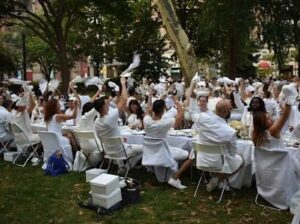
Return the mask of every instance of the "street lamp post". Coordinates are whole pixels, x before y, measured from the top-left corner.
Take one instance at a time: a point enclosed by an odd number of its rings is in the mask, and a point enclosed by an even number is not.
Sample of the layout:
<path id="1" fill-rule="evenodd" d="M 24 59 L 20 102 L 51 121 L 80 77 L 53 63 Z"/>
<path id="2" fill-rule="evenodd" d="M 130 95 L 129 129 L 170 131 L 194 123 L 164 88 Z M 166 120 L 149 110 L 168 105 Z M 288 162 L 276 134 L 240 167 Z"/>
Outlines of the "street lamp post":
<path id="1" fill-rule="evenodd" d="M 26 80 L 27 80 L 26 67 L 26 38 L 25 34 L 22 34 L 22 43 L 23 59 L 23 79 Z"/>
<path id="2" fill-rule="evenodd" d="M 300 18 L 297 22 L 298 31 L 297 29 L 296 33 L 296 37 L 298 48 L 298 77 L 300 77 Z"/>

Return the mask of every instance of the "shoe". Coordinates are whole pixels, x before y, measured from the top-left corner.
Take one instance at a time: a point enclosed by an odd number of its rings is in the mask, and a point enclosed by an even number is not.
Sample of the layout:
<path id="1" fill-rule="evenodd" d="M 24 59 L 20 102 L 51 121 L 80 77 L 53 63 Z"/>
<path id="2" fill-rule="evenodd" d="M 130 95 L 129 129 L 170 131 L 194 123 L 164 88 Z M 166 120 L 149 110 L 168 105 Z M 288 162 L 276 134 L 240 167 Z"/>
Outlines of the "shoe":
<path id="1" fill-rule="evenodd" d="M 228 184 L 223 181 L 219 183 L 218 188 L 220 190 L 222 190 L 225 184 L 225 191 L 230 191 L 230 186 L 229 188 Z"/>
<path id="2" fill-rule="evenodd" d="M 124 176 L 126 173 L 127 169 L 124 167 L 120 167 L 117 172 L 118 176 Z"/>
<path id="3" fill-rule="evenodd" d="M 40 159 L 36 157 L 33 157 L 31 160 L 32 166 L 36 166 L 39 165 L 40 161 Z"/>
<path id="4" fill-rule="evenodd" d="M 178 189 L 182 190 L 186 188 L 186 186 L 182 185 L 180 180 L 179 179 L 175 180 L 174 178 L 170 178 L 168 182 L 168 184 L 169 184 L 174 187 Z"/>
<path id="5" fill-rule="evenodd" d="M 206 186 L 206 190 L 209 192 L 211 192 L 218 186 L 219 180 L 217 177 L 213 177 L 213 179 L 212 177 Z"/>

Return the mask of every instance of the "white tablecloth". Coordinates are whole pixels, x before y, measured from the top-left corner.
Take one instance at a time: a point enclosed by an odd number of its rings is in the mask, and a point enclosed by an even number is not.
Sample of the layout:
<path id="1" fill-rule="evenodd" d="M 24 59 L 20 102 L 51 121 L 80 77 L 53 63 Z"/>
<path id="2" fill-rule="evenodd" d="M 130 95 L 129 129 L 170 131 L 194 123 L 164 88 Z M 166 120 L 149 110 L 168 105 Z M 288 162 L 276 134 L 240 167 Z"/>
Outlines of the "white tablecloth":
<path id="1" fill-rule="evenodd" d="M 37 133 L 37 131 L 47 131 L 46 124 L 44 123 L 32 123 L 31 125 L 33 133 Z M 73 131 L 77 129 L 79 127 L 77 126 L 70 126 L 64 125 L 62 128 L 62 132 L 65 133 L 63 132 Z"/>
<path id="2" fill-rule="evenodd" d="M 192 141 L 196 140 L 196 138 L 194 138 L 183 136 L 168 136 L 167 139 L 168 144 L 171 146 L 176 147 L 189 151 L 191 151 L 192 147 Z M 127 131 L 121 131 L 122 136 L 125 138 L 127 143 L 132 144 L 138 144 L 143 145 L 144 135 L 140 135 L 132 134 Z"/>

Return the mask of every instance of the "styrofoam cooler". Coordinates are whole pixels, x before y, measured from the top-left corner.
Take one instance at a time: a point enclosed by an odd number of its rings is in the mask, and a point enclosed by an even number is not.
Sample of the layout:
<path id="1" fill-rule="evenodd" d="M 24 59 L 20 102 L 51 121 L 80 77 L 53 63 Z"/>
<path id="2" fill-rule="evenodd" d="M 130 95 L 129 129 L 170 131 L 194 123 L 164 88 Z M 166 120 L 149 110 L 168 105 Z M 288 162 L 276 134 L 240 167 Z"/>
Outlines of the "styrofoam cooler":
<path id="1" fill-rule="evenodd" d="M 19 154 L 21 153 L 19 152 L 5 152 L 4 155 L 4 160 L 6 161 L 13 162 L 14 160 L 18 155 Z"/>
<path id="2" fill-rule="evenodd" d="M 86 182 L 89 182 L 96 177 L 102 174 L 107 172 L 108 171 L 103 169 L 99 169 L 93 168 L 95 169 L 92 169 L 85 171 L 86 175 Z"/>
<path id="3" fill-rule="evenodd" d="M 108 195 L 104 195 L 100 194 L 92 193 L 92 199 L 93 205 L 95 205 L 103 207 L 107 209 L 111 208 L 113 206 L 122 200 L 121 192 L 120 188 L 118 188 L 112 192 Z"/>
<path id="4" fill-rule="evenodd" d="M 117 189 L 120 188 L 119 177 L 119 176 L 109 174 L 105 174 L 105 173 L 98 176 L 96 177 L 90 181 L 90 184 L 92 193 L 97 194 L 105 195 L 106 196 L 110 194 Z"/>

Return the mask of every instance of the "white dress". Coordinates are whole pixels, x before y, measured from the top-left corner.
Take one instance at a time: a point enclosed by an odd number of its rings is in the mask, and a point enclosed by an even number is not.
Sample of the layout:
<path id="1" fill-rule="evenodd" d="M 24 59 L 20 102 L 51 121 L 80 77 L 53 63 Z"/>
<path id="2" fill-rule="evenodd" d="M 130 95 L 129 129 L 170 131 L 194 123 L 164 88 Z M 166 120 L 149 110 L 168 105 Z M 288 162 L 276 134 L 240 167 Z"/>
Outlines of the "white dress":
<path id="1" fill-rule="evenodd" d="M 290 201 L 295 192 L 300 189 L 299 167 L 299 163 L 295 157 L 297 150 L 293 149 L 285 148 L 283 141 L 280 137 L 279 139 L 272 137 L 268 132 L 268 142 L 259 148 L 264 149 L 261 150 L 255 149 L 256 174 L 258 178 L 258 191 L 261 196 L 274 206 L 283 209 L 287 209 L 290 205 Z M 270 152 L 268 154 L 264 153 L 264 150 L 268 151 Z"/>
<path id="2" fill-rule="evenodd" d="M 48 131 L 50 132 L 54 132 L 57 136 L 59 140 L 62 147 L 66 146 L 70 146 L 70 142 L 68 138 L 64 137 L 62 133 L 62 127 L 63 123 L 57 122 L 55 118 L 56 118 L 56 114 L 55 114 L 47 125 Z"/>

